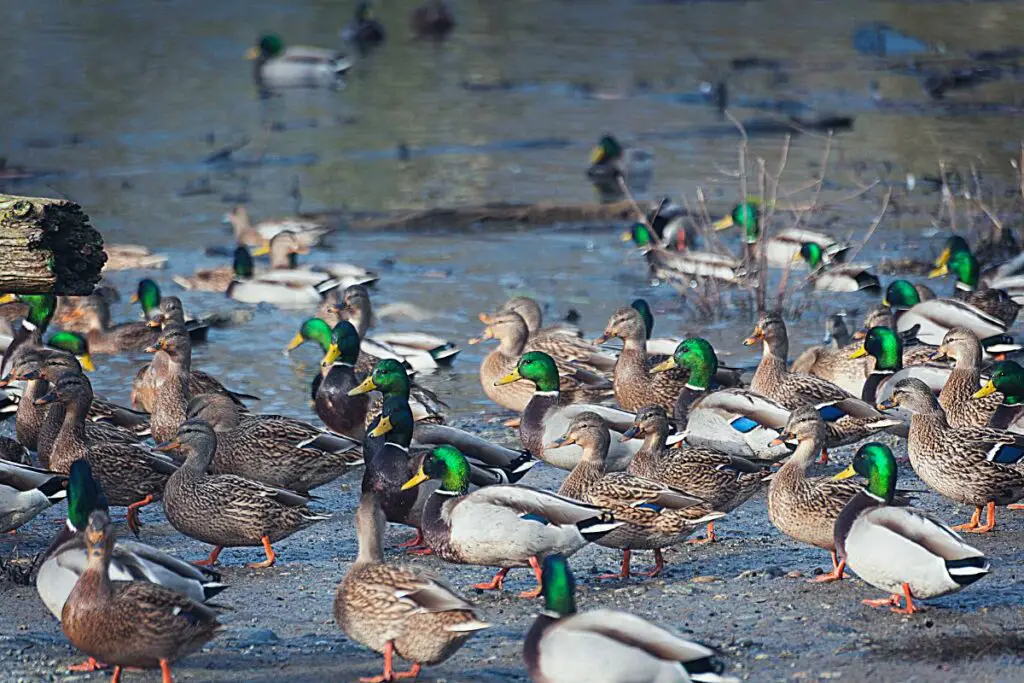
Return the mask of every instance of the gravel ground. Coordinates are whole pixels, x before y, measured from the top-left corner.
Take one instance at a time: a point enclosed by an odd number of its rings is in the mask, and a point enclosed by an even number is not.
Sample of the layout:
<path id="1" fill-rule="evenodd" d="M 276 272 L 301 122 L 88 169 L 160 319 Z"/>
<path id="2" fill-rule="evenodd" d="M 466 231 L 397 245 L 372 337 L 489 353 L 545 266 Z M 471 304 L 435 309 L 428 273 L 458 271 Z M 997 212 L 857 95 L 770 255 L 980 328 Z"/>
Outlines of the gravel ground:
<path id="1" fill-rule="evenodd" d="M 997 533 L 970 538 L 993 559 L 993 574 L 961 593 L 930 602 L 926 612 L 909 617 L 861 606 L 860 599 L 880 597 L 879 592 L 855 579 L 827 585 L 808 584 L 807 577 L 828 568 L 828 554 L 784 538 L 767 520 L 764 495 L 758 495 L 719 524 L 722 540 L 711 546 L 684 546 L 667 552 L 668 569 L 657 579 L 598 582 L 597 575 L 617 568 L 619 556 L 611 550 L 590 546 L 571 560 L 579 582 L 579 608 L 610 607 L 634 612 L 720 649 L 730 673 L 750 681 L 1003 681 L 1022 680 L 1024 643 L 1017 572 L 1024 535 L 1024 514 L 1001 511 Z M 358 493 L 356 476 L 316 491 L 335 517 L 278 545 L 279 565 L 267 570 L 250 570 L 244 564 L 261 558 L 259 549 L 227 550 L 221 555 L 223 579 L 232 586 L 217 599 L 224 605 L 225 632 L 200 653 L 180 663 L 175 670 L 177 681 L 274 681 L 283 675 L 291 681 L 350 681 L 380 672 L 381 658 L 343 637 L 331 618 L 333 593 L 355 551 L 352 516 Z M 491 569 L 449 565 L 432 558 L 414 558 L 468 592 L 493 627 L 471 640 L 454 658 L 421 674 L 421 681 L 526 681 L 520 643 L 540 604 L 514 597 L 533 584 L 528 570 L 513 571 L 504 593 L 481 594 L 467 586 L 490 577 Z M 7 570 L 0 584 L 0 681 L 104 680 L 108 674 L 68 674 L 66 666 L 81 660 L 29 585 L 20 585 L 11 577 L 28 559 Z M 157 507 L 143 510 L 143 540 L 188 559 L 201 559 L 209 549 L 173 531 Z M 29 557 L 45 549 L 64 511 L 57 507 L 6 541 L 3 555 Z M 926 491 L 916 503 L 952 522 L 964 521 L 971 511 Z M 555 489 L 564 473 L 541 465 L 526 480 L 535 485 Z M 924 489 L 907 465 L 900 486 Z M 408 530 L 393 528 L 386 537 L 390 546 L 408 538 Z M 158 673 L 128 672 L 127 681 L 158 681 Z M 852 449 L 842 449 L 835 459 L 848 462 Z M 642 569 L 650 555 L 641 552 L 635 566 Z"/>

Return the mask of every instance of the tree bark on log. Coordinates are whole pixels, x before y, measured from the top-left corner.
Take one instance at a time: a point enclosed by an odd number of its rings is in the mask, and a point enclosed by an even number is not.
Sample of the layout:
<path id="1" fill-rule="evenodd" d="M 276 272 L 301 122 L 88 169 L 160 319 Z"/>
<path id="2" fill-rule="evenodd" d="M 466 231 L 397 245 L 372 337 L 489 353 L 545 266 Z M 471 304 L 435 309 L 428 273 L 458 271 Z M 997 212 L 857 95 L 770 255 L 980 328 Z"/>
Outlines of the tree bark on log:
<path id="1" fill-rule="evenodd" d="M 0 194 L 0 292 L 22 294 L 89 295 L 99 280 L 106 258 L 101 234 L 90 225 L 88 218 L 79 205 L 62 199 L 23 197 Z"/>

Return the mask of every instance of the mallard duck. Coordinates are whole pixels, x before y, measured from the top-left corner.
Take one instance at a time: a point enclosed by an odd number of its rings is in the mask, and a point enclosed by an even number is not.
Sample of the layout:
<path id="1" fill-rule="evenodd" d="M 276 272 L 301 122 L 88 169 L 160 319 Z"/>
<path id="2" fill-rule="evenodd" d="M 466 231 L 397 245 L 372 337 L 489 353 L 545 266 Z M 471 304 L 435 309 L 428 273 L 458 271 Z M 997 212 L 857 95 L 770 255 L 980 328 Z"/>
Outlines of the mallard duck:
<path id="1" fill-rule="evenodd" d="M 186 319 L 182 302 L 178 297 L 163 297 L 158 284 L 152 279 L 141 279 L 138 284 L 136 292 L 131 297 L 131 303 L 139 302 L 142 309 L 144 317 L 153 327 L 160 327 L 164 322 L 168 322 L 184 325 L 189 332 L 193 342 L 201 342 L 207 339 L 211 318 L 201 320 L 195 319 Z"/>
<path id="2" fill-rule="evenodd" d="M 703 338 L 693 337 L 679 343 L 673 355 L 652 369 L 651 373 L 660 373 L 677 367 L 685 369 L 690 375 L 675 404 L 674 418 L 687 444 L 743 457 L 769 458 L 789 452 L 784 448 L 770 445 L 784 428 L 789 417 L 789 410 L 777 402 L 746 389 L 736 388 L 713 391 L 710 386 L 718 368 L 717 356 L 711 344 Z"/>
<path id="3" fill-rule="evenodd" d="M 811 271 L 809 279 L 816 290 L 840 292 L 864 292 L 875 295 L 881 293 L 881 286 L 878 277 L 869 271 L 870 266 L 859 264 L 834 264 L 826 259 L 825 250 L 821 245 L 815 242 L 804 242 L 794 259 L 802 259 L 807 263 Z"/>
<path id="4" fill-rule="evenodd" d="M 244 206 L 237 205 L 223 217 L 231 226 L 237 244 L 253 248 L 263 247 L 277 234 L 287 231 L 296 235 L 300 242 L 310 248 L 320 246 L 324 238 L 334 232 L 334 228 L 311 220 L 296 218 L 285 218 L 262 221 L 254 225 L 251 220 L 247 210 Z"/>
<path id="5" fill-rule="evenodd" d="M 42 338 L 53 316 L 56 305 L 56 298 L 52 295 L 18 295 L 17 299 L 27 305 L 27 314 L 15 331 L 14 336 L 6 347 L 0 369 L 0 377 L 6 377 L 22 349 L 38 348 L 42 347 Z"/>
<path id="6" fill-rule="evenodd" d="M 184 422 L 173 438 L 158 445 L 156 451 L 175 452 L 184 457 L 184 463 L 167 482 L 164 492 L 164 512 L 171 525 L 184 535 L 214 546 L 208 558 L 193 564 L 208 566 L 215 564 L 224 547 L 262 547 L 266 554 L 266 561 L 247 565 L 252 568 L 267 568 L 275 565 L 276 557 L 272 544 L 316 523 L 331 518 L 330 514 L 316 512 L 308 507 L 311 498 L 295 492 L 266 485 L 251 479 L 229 474 L 208 474 L 216 446 L 216 436 L 212 428 L 204 422 L 195 419 Z"/>
<path id="7" fill-rule="evenodd" d="M 114 354 L 131 351 L 140 351 L 155 342 L 160 335 L 160 330 L 150 326 L 145 322 L 131 322 L 119 324 L 115 326 L 111 324 L 111 314 L 108 306 L 102 298 L 93 295 L 86 298 L 77 310 L 77 314 L 83 321 L 90 352 L 100 354 Z"/>
<path id="8" fill-rule="evenodd" d="M 423 536 L 433 553 L 446 561 L 464 564 L 501 567 L 492 582 L 473 586 L 482 590 L 500 590 L 511 567 L 532 567 L 538 581 L 537 590 L 522 593 L 521 597 L 536 597 L 540 591 L 540 558 L 555 552 L 570 555 L 620 526 L 606 510 L 533 488 L 515 485 L 488 486 L 470 493 L 470 466 L 464 455 L 453 446 L 436 447 L 423 461 L 418 472 L 402 486 L 405 491 L 433 479 L 442 483 L 430 497 L 423 512 Z"/>
<path id="9" fill-rule="evenodd" d="M 341 36 L 343 40 L 355 44 L 360 51 L 365 51 L 384 42 L 386 38 L 386 32 L 383 25 L 374 15 L 371 3 L 366 1 L 361 1 L 356 6 L 352 21 L 342 30 Z"/>
<path id="10" fill-rule="evenodd" d="M 655 321 L 652 309 L 646 300 L 642 299 L 635 299 L 629 306 L 633 308 L 640 314 L 644 322 L 646 334 L 646 345 L 648 353 L 652 355 L 671 356 L 681 340 L 676 338 L 652 338 Z"/>
<path id="11" fill-rule="evenodd" d="M 182 326 L 172 326 L 159 338 L 158 342 L 146 350 L 152 353 L 162 353 L 160 359 L 161 367 L 152 371 L 159 374 L 159 380 L 154 382 L 156 386 L 151 408 L 151 432 L 155 440 L 159 442 L 170 441 L 177 432 L 179 427 L 187 418 L 187 405 L 190 398 L 191 348 L 189 336 Z"/>
<path id="12" fill-rule="evenodd" d="M 643 253 L 648 266 L 649 278 L 666 282 L 679 291 L 688 291 L 692 283 L 698 280 L 707 278 L 730 284 L 736 284 L 741 281 L 744 273 L 741 263 L 731 256 L 704 251 L 687 250 L 682 252 L 671 252 L 659 246 L 649 227 L 644 223 L 633 224 L 624 240 L 632 240 L 636 247 Z"/>
<path id="13" fill-rule="evenodd" d="M 355 327 L 366 349 L 377 358 L 395 358 L 408 362 L 413 369 L 420 371 L 432 370 L 440 366 L 450 365 L 459 352 L 459 348 L 452 342 L 430 334 L 419 332 L 375 334 L 371 339 L 367 334 L 374 321 L 372 305 L 368 289 L 364 285 L 356 284 L 345 288 L 337 313 L 344 319 L 349 320 Z"/>
<path id="14" fill-rule="evenodd" d="M 444 582 L 419 568 L 385 563 L 382 550 L 382 539 L 386 521 L 374 492 L 362 493 L 355 517 L 358 554 L 336 591 L 334 602 L 334 620 L 350 639 L 383 654 L 385 666 L 381 680 L 416 677 L 424 664 L 431 665 L 445 661 L 458 651 L 473 634 L 490 626 L 478 618 L 471 603 L 460 596 Z M 407 673 L 394 672 L 393 661 L 395 654 L 414 663 Z"/>
<path id="15" fill-rule="evenodd" d="M 785 323 L 777 313 L 763 313 L 751 336 L 744 340 L 744 345 L 751 346 L 761 341 L 763 345 L 762 358 L 751 382 L 750 389 L 777 401 L 790 410 L 806 405 L 815 406 L 827 424 L 828 446 L 834 447 L 859 441 L 878 431 L 901 425 L 900 421 L 888 418 L 873 407 L 832 383 L 816 376 L 789 372 L 787 368 L 788 338 Z"/>
<path id="16" fill-rule="evenodd" d="M 768 516 L 774 526 L 792 539 L 830 551 L 832 556 L 833 571 L 815 578 L 813 582 L 829 582 L 843 579 L 843 569 L 837 557 L 833 531 L 836 521 L 844 507 L 861 488 L 855 483 L 834 481 L 831 477 L 807 477 L 807 470 L 820 453 L 825 443 L 827 435 L 825 423 L 813 406 L 805 405 L 793 410 L 785 430 L 778 439 L 779 443 L 796 439 L 797 446 L 791 457 L 773 477 L 768 488 Z"/>
<path id="17" fill-rule="evenodd" d="M 765 252 L 767 265 L 782 268 L 790 267 L 804 244 L 815 244 L 821 249 L 825 259 L 829 262 L 842 262 L 851 245 L 847 243 L 839 243 L 828 234 L 797 228 L 787 228 L 773 232 L 771 237 L 761 239 L 761 218 L 759 202 L 753 201 L 744 201 L 733 208 L 729 215 L 713 223 L 714 230 L 721 231 L 738 225 L 743 231 L 743 240 L 748 250 L 748 258 L 752 259 L 755 245 L 761 244 Z"/>
<path id="18" fill-rule="evenodd" d="M 26 523 L 43 511 L 67 497 L 67 478 L 64 474 L 52 472 L 5 460 L 0 460 L 0 532 L 13 531 Z"/>
<path id="19" fill-rule="evenodd" d="M 18 464 L 32 465 L 31 451 L 14 439 L 0 435 L 0 460 L 4 460 Z"/>
<path id="20" fill-rule="evenodd" d="M 951 273 L 955 276 L 955 297 L 1000 320 L 1007 327 L 1011 326 L 1016 319 L 1021 306 L 1013 299 L 1011 293 L 991 284 L 981 289 L 979 262 L 963 242 L 962 246 L 947 246 L 936 261 L 936 266 L 929 274 L 929 278 L 941 277 Z M 1020 296 L 1020 288 L 1014 293 Z M 1004 280 L 1008 285 L 1014 281 Z"/>
<path id="21" fill-rule="evenodd" d="M 575 417 L 564 435 L 556 441 L 556 445 L 575 444 L 581 447 L 583 454 L 576 466 L 560 486 L 559 495 L 586 502 L 611 511 L 622 526 L 594 542 L 601 546 L 624 550 L 620 572 L 598 577 L 629 579 L 632 550 L 654 550 L 655 569 L 640 574 L 649 577 L 659 576 L 664 567 L 662 549 L 682 542 L 704 523 L 709 523 L 726 513 L 713 511 L 698 497 L 660 481 L 624 472 L 607 472 L 606 463 L 610 441 L 609 431 L 603 419 L 595 413 L 585 411 Z"/>
<path id="22" fill-rule="evenodd" d="M 938 360 L 952 359 L 956 362 L 938 396 L 939 403 L 945 413 L 947 421 L 952 427 L 964 427 L 969 426 L 984 427 L 988 425 L 995 412 L 1002 403 L 1003 395 L 996 393 L 971 401 L 971 397 L 980 389 L 982 349 L 978 338 L 968 328 L 954 327 L 947 332 L 933 359 Z"/>
<path id="23" fill-rule="evenodd" d="M 112 681 L 118 681 L 123 667 L 142 668 L 160 668 L 165 683 L 171 683 L 171 663 L 198 650 L 221 629 L 214 610 L 171 589 L 150 582 L 134 581 L 115 589 L 109 576 L 112 552 L 116 541 L 106 512 L 98 510 L 91 513 L 84 535 L 88 563 L 63 606 L 61 617 L 62 629 L 74 646 L 91 657 L 115 665 Z"/>
<path id="24" fill-rule="evenodd" d="M 219 293 L 225 293 L 236 279 L 247 279 L 253 276 L 254 267 L 251 254 L 245 246 L 240 244 L 234 249 L 232 264 L 210 268 L 196 270 L 191 276 L 179 275 L 172 276 L 173 282 L 187 291 L 203 291 Z"/>
<path id="25" fill-rule="evenodd" d="M 342 282 L 323 274 L 314 274 L 314 279 L 319 279 L 316 283 L 296 281 L 288 277 L 291 273 L 278 277 L 271 272 L 255 275 L 251 254 L 242 246 L 236 249 L 233 267 L 233 278 L 225 291 L 228 297 L 241 303 L 254 304 L 266 303 L 280 308 L 291 309 L 308 308 L 321 304 L 328 292 L 341 286 Z"/>
<path id="26" fill-rule="evenodd" d="M 75 585 L 88 566 L 88 556 L 84 534 L 90 515 L 97 509 L 105 510 L 106 503 L 86 461 L 81 460 L 73 463 L 67 481 L 68 514 L 67 522 L 44 556 L 36 578 L 37 591 L 48 609 L 59 621 L 65 604 Z M 198 602 L 206 602 L 227 588 L 219 579 L 219 575 L 209 569 L 201 569 L 148 545 L 118 538 L 111 552 L 108 574 L 111 581 L 120 582 L 143 581 L 163 586 Z"/>
<path id="27" fill-rule="evenodd" d="M 698 497 L 707 503 L 711 510 L 726 513 L 735 509 L 768 483 L 772 472 L 769 468 L 742 458 L 699 447 L 668 448 L 666 442 L 669 432 L 669 418 L 662 406 L 648 406 L 637 412 L 632 428 L 624 434 L 624 438 L 643 437 L 643 445 L 634 457 L 627 470 L 629 474 L 665 483 Z M 689 543 L 715 542 L 714 520 L 707 522 L 707 536 Z"/>
<path id="28" fill-rule="evenodd" d="M 428 0 L 414 9 L 410 18 L 410 25 L 413 32 L 416 36 L 422 38 L 443 39 L 455 28 L 456 22 L 453 14 L 447 3 L 443 0 Z"/>
<path id="29" fill-rule="evenodd" d="M 348 263 L 337 263 L 313 266 L 298 266 L 297 255 L 309 254 L 309 248 L 298 235 L 286 230 L 277 233 L 264 245 L 252 251 L 252 256 L 269 255 L 269 270 L 256 273 L 255 277 L 260 281 L 296 285 L 316 286 L 328 278 L 338 279 L 341 287 L 347 287 L 357 284 L 370 285 L 380 278 L 375 272 Z"/>
<path id="30" fill-rule="evenodd" d="M 1016 463 L 1024 453 L 1024 442 L 1021 435 L 1003 431 L 976 427 L 950 427 L 939 403 L 925 383 L 914 377 L 897 382 L 890 400 L 878 405 L 885 410 L 900 405 L 912 413 L 907 447 L 913 469 L 925 484 L 947 498 L 976 508 L 969 523 L 956 526 L 955 530 L 976 533 L 990 532 L 995 526 L 995 506 L 1013 503 L 1024 497 L 1024 474 L 1006 463 Z M 987 507 L 987 522 L 981 526 L 982 507 Z"/>
<path id="31" fill-rule="evenodd" d="M 555 553 L 545 557 L 542 570 L 542 590 L 545 608 L 536 618 L 525 638 L 523 658 L 532 681 L 539 683 L 554 681 L 561 683 L 624 683 L 628 681 L 656 681 L 666 683 L 688 683 L 692 681 L 713 681 L 717 683 L 738 683 L 739 679 L 722 676 L 723 666 L 713 659 L 714 651 L 698 643 L 686 640 L 676 634 L 629 613 L 603 609 L 577 614 L 574 578 L 564 557 Z"/>
<path id="32" fill-rule="evenodd" d="M 587 175 L 592 184 L 602 193 L 617 196 L 621 194 L 619 182 L 620 178 L 633 193 L 643 193 L 650 182 L 653 174 L 654 154 L 647 150 L 623 146 L 612 134 L 603 135 L 591 152 L 590 165 L 587 171 Z"/>
<path id="33" fill-rule="evenodd" d="M 128 526 L 136 535 L 141 524 L 138 517 L 140 509 L 160 499 L 164 485 L 177 468 L 173 461 L 153 453 L 139 444 L 105 440 L 91 445 L 87 439 L 86 418 L 93 396 L 91 385 L 85 375 L 69 373 L 63 376 L 48 394 L 35 401 L 40 404 L 61 403 L 65 412 L 62 426 L 53 444 L 48 465 L 55 472 L 68 473 L 73 462 L 83 459 L 89 463 L 110 504 L 116 506 L 126 506 Z"/>
<path id="34" fill-rule="evenodd" d="M 25 349 L 11 367 L 10 371 L 3 381 L 4 387 L 13 382 L 25 381 L 25 385 L 15 413 L 15 434 L 17 441 L 32 450 L 37 450 L 39 434 L 45 417 L 45 409 L 34 402 L 49 391 L 49 387 L 45 380 L 37 378 L 40 367 L 48 352 L 43 349 Z"/>
<path id="35" fill-rule="evenodd" d="M 481 337 L 470 340 L 471 345 L 489 339 L 497 339 L 500 345 L 485 357 L 480 366 L 479 376 L 481 385 L 489 399 L 507 409 L 521 413 L 532 398 L 533 393 L 528 385 L 514 384 L 512 379 L 502 382 L 515 369 L 520 358 L 526 349 L 528 332 L 525 322 L 517 313 L 505 313 L 488 318 L 488 323 Z M 562 399 L 568 403 L 594 403 L 610 397 L 612 390 L 611 383 L 601 375 L 563 363 L 559 368 L 559 389 Z"/>
<path id="36" fill-rule="evenodd" d="M 353 62 L 342 53 L 335 50 L 302 46 L 286 47 L 281 37 L 275 34 L 263 34 L 255 45 L 246 52 L 246 59 L 255 61 L 254 79 L 259 89 L 304 88 L 315 88 L 322 87 L 339 88 L 344 86 L 344 75 L 352 66 Z"/>
<path id="37" fill-rule="evenodd" d="M 103 248 L 107 258 L 102 271 L 115 271 L 137 269 L 151 269 L 164 268 L 168 260 L 167 256 L 155 253 L 145 246 L 132 244 L 114 244 L 104 243 Z"/>
<path id="38" fill-rule="evenodd" d="M 661 201 L 651 206 L 645 214 L 647 224 L 657 238 L 659 245 L 667 249 L 675 251 L 683 251 L 689 248 L 699 247 L 700 238 L 689 221 L 691 217 L 689 213 L 685 208 L 674 202 L 668 197 L 664 197 Z"/>
<path id="39" fill-rule="evenodd" d="M 938 347 L 947 331 L 954 327 L 964 327 L 971 330 L 981 340 L 983 346 L 987 346 L 986 341 L 992 338 L 1000 341 L 1007 330 L 1006 323 L 962 300 L 945 298 L 922 301 L 919 294 L 912 284 L 904 280 L 896 280 L 888 285 L 883 304 L 892 307 L 897 313 L 897 330 L 903 332 L 919 325 L 915 335 L 921 342 Z"/>
<path id="40" fill-rule="evenodd" d="M 841 562 L 872 586 L 891 593 L 888 599 L 862 601 L 869 606 L 892 606 L 893 612 L 909 614 L 919 611 L 912 598 L 926 599 L 956 592 L 989 574 L 990 564 L 982 552 L 968 545 L 944 523 L 928 513 L 909 507 L 898 507 L 893 504 L 897 477 L 896 461 L 888 447 L 879 443 L 869 443 L 860 447 L 850 466 L 833 478 L 839 481 L 859 474 L 868 479 L 867 487 L 858 492 L 844 507 L 835 525 L 835 546 Z M 905 607 L 899 607 L 901 597 L 905 597 Z"/>
<path id="41" fill-rule="evenodd" d="M 1002 402 L 993 415 L 988 425 L 992 428 L 1012 431 L 1020 433 L 1024 429 L 1019 422 L 1020 417 L 1024 414 L 1024 368 L 1014 361 L 1002 361 L 992 365 L 988 372 L 988 379 L 983 382 L 981 387 L 972 396 L 972 400 L 979 400 L 999 392 L 1002 396 Z"/>
<path id="42" fill-rule="evenodd" d="M 871 371 L 872 363 L 870 358 L 863 357 L 851 358 L 851 354 L 859 347 L 858 343 L 850 344 L 850 337 L 841 316 L 834 314 L 826 318 L 826 345 L 810 347 L 800 354 L 790 365 L 790 372 L 813 375 L 829 381 L 853 395 L 859 395 Z M 832 332 L 840 329 L 845 331 L 845 340 L 841 345 Z"/>
<path id="43" fill-rule="evenodd" d="M 218 394 L 204 394 L 192 398 L 187 407 L 187 419 L 199 419 L 209 424 L 216 433 L 216 450 L 210 470 L 212 474 L 233 474 L 272 486 L 289 489 L 305 495 L 311 489 L 324 485 L 361 466 L 364 462 L 359 441 L 321 430 L 296 419 L 275 415 L 240 414 L 237 407 L 228 397 Z"/>
<path id="44" fill-rule="evenodd" d="M 633 414 L 616 408 L 591 404 L 567 404 L 561 398 L 558 366 L 550 356 L 540 351 L 531 351 L 522 355 L 511 372 L 495 381 L 504 384 L 525 380 L 534 383 L 533 394 L 523 410 L 519 425 L 519 435 L 522 446 L 535 457 L 561 469 L 571 470 L 578 464 L 583 450 L 578 446 L 566 443 L 555 445 L 555 441 L 565 433 L 573 419 L 582 412 L 596 412 L 613 427 L 615 437 L 620 437 L 632 424 Z M 639 446 L 637 442 L 614 438 L 604 466 L 609 471 L 625 470 Z"/>

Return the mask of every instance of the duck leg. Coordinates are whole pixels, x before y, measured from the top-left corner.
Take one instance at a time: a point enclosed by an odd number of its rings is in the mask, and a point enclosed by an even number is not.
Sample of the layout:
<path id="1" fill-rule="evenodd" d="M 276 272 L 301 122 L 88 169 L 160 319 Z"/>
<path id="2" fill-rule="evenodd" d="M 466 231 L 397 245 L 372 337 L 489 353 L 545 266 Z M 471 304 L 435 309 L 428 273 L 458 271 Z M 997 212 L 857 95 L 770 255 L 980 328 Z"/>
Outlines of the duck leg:
<path id="1" fill-rule="evenodd" d="M 904 594 L 906 603 L 905 607 L 899 607 L 899 595 L 895 595 L 895 606 L 890 610 L 893 612 L 903 614 L 913 614 L 922 610 L 913 604 L 911 590 L 908 583 L 903 583 L 902 587 Z"/>
<path id="2" fill-rule="evenodd" d="M 881 607 L 899 605 L 901 596 L 897 594 L 892 594 L 889 598 L 879 599 L 867 599 L 860 601 L 865 605 L 872 607 Z"/>
<path id="3" fill-rule="evenodd" d="M 714 529 L 714 521 L 707 523 L 706 530 L 706 535 L 704 538 L 692 539 L 686 541 L 687 544 L 701 544 L 712 543 L 717 540 Z"/>
<path id="4" fill-rule="evenodd" d="M 521 418 L 517 417 L 515 418 L 511 418 L 503 422 L 503 425 L 509 428 L 519 428 L 521 420 Z"/>
<path id="5" fill-rule="evenodd" d="M 173 679 L 171 673 L 170 664 L 168 660 L 163 659 L 159 660 L 162 677 L 162 683 L 173 683 Z"/>
<path id="6" fill-rule="evenodd" d="M 502 590 L 504 578 L 511 569 L 507 567 L 499 570 L 490 583 L 486 583 L 474 584 L 473 587 L 480 590 Z"/>
<path id="7" fill-rule="evenodd" d="M 828 574 L 823 574 L 812 579 L 808 582 L 817 583 L 826 583 L 842 580 L 846 564 L 845 560 L 839 561 L 836 551 L 832 549 L 831 556 L 834 568 L 832 572 Z"/>
<path id="8" fill-rule="evenodd" d="M 664 568 L 664 559 L 660 549 L 654 549 L 655 566 L 654 569 L 648 572 L 637 572 L 638 576 L 650 577 L 652 578 L 658 576 Z"/>
<path id="9" fill-rule="evenodd" d="M 627 549 L 623 550 L 623 555 L 620 573 L 615 573 L 600 575 L 597 579 L 626 579 L 630 577 L 630 572 L 631 550 Z"/>
<path id="10" fill-rule="evenodd" d="M 382 676 L 372 677 L 361 677 L 359 680 L 363 683 L 383 683 L 394 680 L 393 658 L 394 650 L 394 641 L 387 641 L 385 645 L 383 654 L 384 658 L 384 667 Z"/>
<path id="11" fill-rule="evenodd" d="M 413 663 L 413 665 L 408 672 L 397 672 L 393 673 L 393 679 L 413 679 L 417 677 L 421 670 L 421 663 Z"/>
<path id="12" fill-rule="evenodd" d="M 147 494 L 143 499 L 128 506 L 127 511 L 127 523 L 130 530 L 138 537 L 141 526 L 138 513 L 139 509 L 150 504 L 155 501 L 152 494 Z"/>
<path id="13" fill-rule="evenodd" d="M 272 547 L 268 536 L 263 536 L 261 539 L 262 544 L 266 554 L 266 560 L 262 562 L 248 564 L 248 568 L 268 568 L 274 565 L 276 561 L 276 555 Z"/>
<path id="14" fill-rule="evenodd" d="M 68 667 L 68 671 L 85 672 L 91 672 L 101 670 L 107 667 L 107 665 L 94 659 L 96 658 L 89 657 L 86 661 L 80 664 L 72 665 Z"/>
<path id="15" fill-rule="evenodd" d="M 223 549 L 223 546 L 215 546 L 206 560 L 194 561 L 196 562 L 191 563 L 197 566 L 204 566 L 208 567 L 216 564 L 220 553 Z"/>
<path id="16" fill-rule="evenodd" d="M 122 668 L 119 666 L 115 666 L 113 672 L 112 679 L 111 677 L 110 683 L 120 683 Z"/>
<path id="17" fill-rule="evenodd" d="M 968 528 L 964 531 L 971 533 L 987 533 L 991 531 L 995 528 L 995 505 L 994 501 L 989 501 L 986 506 L 986 521 L 984 525 L 975 525 L 975 528 Z M 980 522 L 980 512 L 982 508 L 978 507 L 976 513 L 977 521 Z"/>
<path id="18" fill-rule="evenodd" d="M 417 527 L 415 536 L 412 540 L 398 544 L 397 548 L 405 548 L 407 553 L 420 556 L 433 554 L 433 550 L 427 546 L 421 529 Z"/>
<path id="19" fill-rule="evenodd" d="M 537 557 L 535 556 L 529 559 L 530 565 L 533 570 L 537 583 L 535 590 L 524 591 L 519 594 L 520 598 L 534 599 L 540 595 L 542 590 L 542 569 Z"/>
<path id="20" fill-rule="evenodd" d="M 982 506 L 977 506 L 975 511 L 970 521 L 964 524 L 951 527 L 953 531 L 970 531 L 979 528 L 982 510 Z"/>
<path id="21" fill-rule="evenodd" d="M 829 464 L 829 456 L 827 448 L 822 448 L 819 460 L 818 461 L 819 464 Z"/>

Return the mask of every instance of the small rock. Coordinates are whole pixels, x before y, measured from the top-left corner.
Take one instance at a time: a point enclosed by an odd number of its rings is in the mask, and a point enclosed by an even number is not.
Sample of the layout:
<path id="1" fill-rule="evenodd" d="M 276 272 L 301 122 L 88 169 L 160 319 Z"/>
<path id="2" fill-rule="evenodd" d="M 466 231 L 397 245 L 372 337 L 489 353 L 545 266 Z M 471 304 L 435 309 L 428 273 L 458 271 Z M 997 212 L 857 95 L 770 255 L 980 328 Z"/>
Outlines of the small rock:
<path id="1" fill-rule="evenodd" d="M 700 576 L 694 577 L 689 581 L 692 583 L 709 583 L 723 581 L 721 577 L 705 575 L 706 576 Z"/>
<path id="2" fill-rule="evenodd" d="M 804 576 L 803 572 L 799 570 L 792 570 L 784 575 L 788 578 L 800 578 Z"/>

